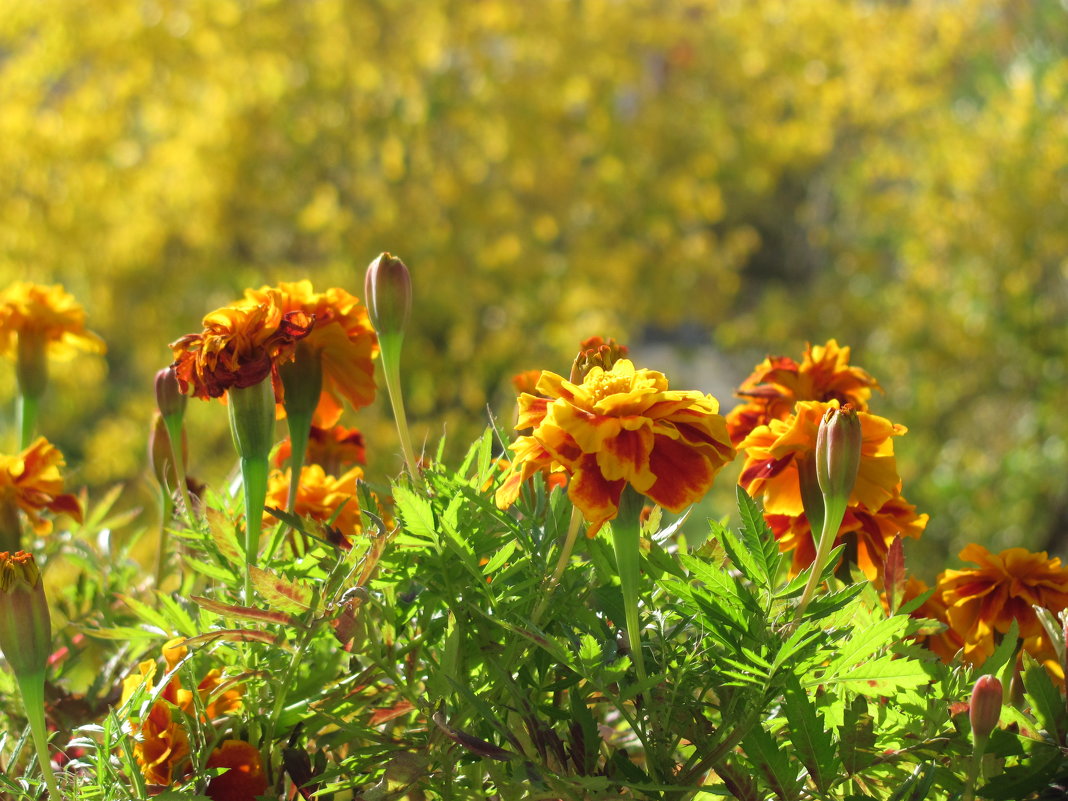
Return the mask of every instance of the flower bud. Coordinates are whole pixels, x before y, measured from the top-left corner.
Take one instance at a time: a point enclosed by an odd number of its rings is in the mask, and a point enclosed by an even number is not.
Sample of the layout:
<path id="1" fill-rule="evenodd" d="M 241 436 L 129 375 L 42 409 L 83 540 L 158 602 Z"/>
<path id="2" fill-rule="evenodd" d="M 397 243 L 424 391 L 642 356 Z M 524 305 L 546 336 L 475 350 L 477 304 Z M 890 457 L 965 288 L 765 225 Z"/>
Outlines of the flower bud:
<path id="1" fill-rule="evenodd" d="M 233 387 L 228 391 L 231 431 L 237 452 L 242 459 L 253 459 L 266 461 L 274 442 L 275 420 L 275 395 L 269 375 L 257 384 L 243 388 Z"/>
<path id="2" fill-rule="evenodd" d="M 385 251 L 369 265 L 365 278 L 364 298 L 372 325 L 380 336 L 395 335 L 403 335 L 409 319 L 411 307 L 411 281 L 409 271 L 404 262 Z"/>
<path id="3" fill-rule="evenodd" d="M 24 551 L 13 553 L 0 551 L 0 649 L 18 679 L 43 675 L 52 647 L 50 616 L 39 570 L 32 555 Z"/>
<path id="4" fill-rule="evenodd" d="M 992 675 L 981 675 L 977 681 L 972 691 L 969 714 L 974 741 L 977 744 L 986 740 L 998 724 L 1003 700 L 1003 688 L 1001 682 Z"/>
<path id="5" fill-rule="evenodd" d="M 155 379 L 155 389 L 158 408 L 165 419 L 176 416 L 181 419 L 184 413 L 188 397 L 181 392 L 176 374 L 173 366 L 169 366 L 157 372 Z"/>
<path id="6" fill-rule="evenodd" d="M 570 383 L 581 384 L 586 376 L 595 366 L 599 366 L 606 372 L 610 371 L 615 363 L 628 355 L 629 349 L 624 345 L 617 343 L 613 338 L 603 339 L 597 335 L 587 339 L 580 343 L 580 350 L 573 363 L 569 377 Z"/>
<path id="7" fill-rule="evenodd" d="M 177 488 L 179 479 L 172 459 L 171 444 L 165 420 L 161 414 L 157 412 L 153 416 L 152 429 L 148 447 L 149 462 L 158 483 L 169 491 Z M 184 429 L 181 434 L 182 460 L 188 459 L 188 448 L 186 435 Z"/>
<path id="8" fill-rule="evenodd" d="M 861 458 L 862 430 L 860 420 L 856 411 L 849 403 L 841 408 L 832 406 L 826 410 L 818 430 L 816 448 L 816 466 L 818 482 L 825 497 L 846 505 L 855 484 Z"/>

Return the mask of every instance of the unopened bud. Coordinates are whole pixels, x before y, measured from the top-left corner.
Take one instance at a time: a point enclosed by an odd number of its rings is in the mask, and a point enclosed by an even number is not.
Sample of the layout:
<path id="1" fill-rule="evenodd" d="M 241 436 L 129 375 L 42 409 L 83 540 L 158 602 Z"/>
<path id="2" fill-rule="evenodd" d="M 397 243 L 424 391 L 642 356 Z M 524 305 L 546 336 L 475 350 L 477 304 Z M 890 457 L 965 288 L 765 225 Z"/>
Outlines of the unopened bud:
<path id="1" fill-rule="evenodd" d="M 1003 700 L 1003 687 L 1001 682 L 992 675 L 981 675 L 977 681 L 972 691 L 969 714 L 974 741 L 977 745 L 987 739 L 996 727 L 999 721 Z"/>
<path id="2" fill-rule="evenodd" d="M 629 349 L 624 345 L 618 343 L 612 338 L 604 339 L 598 336 L 593 336 L 580 343 L 580 349 L 573 363 L 570 374 L 569 379 L 573 384 L 581 384 L 588 373 L 595 367 L 600 367 L 606 372 L 610 371 L 616 362 L 628 355 Z"/>
<path id="3" fill-rule="evenodd" d="M 158 408 L 163 417 L 168 418 L 176 416 L 181 419 L 184 413 L 188 397 L 181 392 L 175 371 L 172 365 L 158 371 L 155 377 L 155 390 Z"/>
<path id="4" fill-rule="evenodd" d="M 0 551 L 0 649 L 18 679 L 30 676 L 43 675 L 52 647 L 50 616 L 39 570 L 32 555 L 24 551 L 13 553 Z"/>
<path id="5" fill-rule="evenodd" d="M 365 276 L 364 299 L 372 325 L 380 336 L 403 335 L 410 316 L 412 291 L 410 273 L 404 262 L 385 251 L 369 265 Z"/>
<path id="6" fill-rule="evenodd" d="M 816 468 L 819 485 L 825 497 L 846 504 L 855 484 L 860 462 L 862 441 L 862 428 L 857 412 L 849 403 L 842 408 L 830 407 L 825 412 L 818 430 L 816 448 Z"/>

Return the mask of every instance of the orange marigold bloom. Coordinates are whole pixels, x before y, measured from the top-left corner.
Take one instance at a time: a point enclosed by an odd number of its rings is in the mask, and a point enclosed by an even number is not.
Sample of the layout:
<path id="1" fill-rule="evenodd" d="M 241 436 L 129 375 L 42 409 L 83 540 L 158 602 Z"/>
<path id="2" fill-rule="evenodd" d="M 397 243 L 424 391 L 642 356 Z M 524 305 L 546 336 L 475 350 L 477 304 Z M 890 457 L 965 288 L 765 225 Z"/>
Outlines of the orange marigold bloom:
<path id="1" fill-rule="evenodd" d="M 70 359 L 79 351 L 94 353 L 105 353 L 106 345 L 98 335 L 85 328 L 85 311 L 61 285 L 46 286 L 25 282 L 16 282 L 0 293 L 0 353 L 9 356 L 16 356 L 19 337 L 32 338 L 45 345 L 48 356 L 60 359 Z"/>
<path id="2" fill-rule="evenodd" d="M 310 518 L 321 523 L 327 523 L 337 515 L 332 524 L 343 536 L 351 538 L 363 530 L 361 511 L 357 494 L 357 483 L 363 476 L 362 468 L 355 466 L 339 477 L 326 474 L 321 465 L 311 464 L 303 467 L 294 511 L 297 516 Z M 268 480 L 267 506 L 284 509 L 288 495 L 291 476 L 291 471 L 273 470 Z"/>
<path id="3" fill-rule="evenodd" d="M 545 480 L 549 491 L 556 487 L 566 487 L 568 479 L 564 466 L 556 461 L 538 440 L 532 436 L 520 436 L 509 448 L 515 452 L 515 458 L 511 461 L 503 460 L 504 480 L 495 493 L 495 500 L 499 508 L 506 508 L 516 501 L 524 483 L 536 474 L 541 474 Z"/>
<path id="4" fill-rule="evenodd" d="M 75 495 L 63 494 L 63 480 L 59 469 L 65 465 L 62 453 L 43 437 L 39 437 L 18 455 L 0 454 L 0 506 L 12 510 L 18 508 L 24 511 L 37 534 L 46 534 L 52 530 L 52 522 L 41 516 L 41 512 L 46 510 L 56 514 L 66 514 L 81 523 L 83 513 Z"/>
<path id="5" fill-rule="evenodd" d="M 1029 641 L 1040 646 L 1044 631 L 1032 606 L 1045 607 L 1055 614 L 1068 606 L 1068 569 L 1062 567 L 1059 558 L 1048 558 L 1045 552 L 1034 553 L 1022 548 L 1010 548 L 996 555 L 974 542 L 960 552 L 961 560 L 974 563 L 977 567 L 958 570 L 946 570 L 938 577 L 937 590 L 947 608 L 946 616 L 950 626 L 963 640 L 964 660 L 971 664 L 980 664 L 995 650 L 997 635 L 1006 633 L 1015 619 L 1026 645 Z"/>
<path id="6" fill-rule="evenodd" d="M 879 389 L 878 382 L 863 369 L 849 366 L 850 347 L 838 347 L 836 340 L 831 339 L 823 346 L 807 345 L 801 364 L 786 356 L 767 357 L 741 385 L 736 395 L 747 401 L 731 411 L 726 418 L 732 442 L 737 445 L 759 426 L 786 418 L 793 412 L 796 402 L 807 400 L 826 402 L 836 399 L 842 407 L 848 402 L 859 411 L 867 411 L 872 389 Z"/>
<path id="7" fill-rule="evenodd" d="M 275 303 L 242 301 L 213 311 L 203 318 L 203 332 L 182 337 L 169 345 L 175 357 L 173 366 L 181 391 L 202 399 L 221 397 L 228 389 L 255 386 L 271 374 L 278 395 L 277 365 L 292 360 L 296 342 L 309 334 L 315 322 L 314 318 L 300 311 L 283 312 Z"/>
<path id="8" fill-rule="evenodd" d="M 230 739 L 223 741 L 221 745 L 212 752 L 206 764 L 206 768 L 227 768 L 227 771 L 211 779 L 206 790 L 206 795 L 214 801 L 252 801 L 267 791 L 267 780 L 265 776 L 259 751 L 249 743 L 241 740 Z"/>
<path id="9" fill-rule="evenodd" d="M 340 288 L 331 288 L 322 293 L 313 292 L 311 281 L 304 280 L 297 282 L 280 284 L 276 287 L 265 286 L 258 290 L 246 290 L 245 297 L 250 302 L 276 306 L 284 314 L 298 312 L 314 319 L 314 327 L 302 343 L 302 348 L 320 356 L 323 373 L 323 388 L 313 421 L 316 426 L 326 429 L 336 424 L 342 412 L 342 399 L 347 400 L 354 409 L 369 405 L 375 398 L 374 366 L 372 361 L 378 354 L 377 337 L 370 323 L 367 310 L 357 297 Z"/>
<path id="10" fill-rule="evenodd" d="M 356 464 L 366 464 L 366 447 L 364 437 L 358 429 L 336 425 L 327 429 L 311 426 L 305 464 L 319 464 L 327 474 L 336 475 Z M 281 469 L 290 458 L 292 445 L 290 439 L 286 438 L 279 446 L 274 457 L 274 465 Z"/>
<path id="11" fill-rule="evenodd" d="M 511 381 L 514 388 L 517 394 L 521 394 L 525 393 L 532 394 L 536 394 L 536 386 L 541 374 L 541 370 L 526 370 L 512 376 Z"/>
<path id="12" fill-rule="evenodd" d="M 544 370 L 536 388 L 541 397 L 525 394 L 519 397 L 520 412 L 516 430 L 532 428 L 532 440 L 520 445 L 513 468 L 529 475 L 543 468 L 545 453 L 569 472 L 568 495 L 590 524 L 587 534 L 593 536 L 603 523 L 617 516 L 619 498 L 627 483 L 659 505 L 676 512 L 702 498 L 718 471 L 735 456 L 716 399 L 699 391 L 669 391 L 667 379 L 659 372 L 635 369 L 631 361 L 620 358 L 609 371 L 594 365 L 579 385 Z"/>
<path id="13" fill-rule="evenodd" d="M 797 464 L 815 450 L 820 420 L 827 409 L 839 405 L 837 401 L 826 402 L 804 401 L 796 403 L 795 413 L 784 420 L 774 420 L 753 430 L 738 446 L 747 453 L 739 482 L 752 497 L 763 497 L 764 511 L 770 515 L 800 516 L 804 512 L 801 495 Z M 858 411 L 862 432 L 861 460 L 856 481 L 849 499 L 850 507 L 861 503 L 868 509 L 879 509 L 896 495 L 900 484 L 891 438 L 905 433 L 907 429 L 884 418 Z"/>

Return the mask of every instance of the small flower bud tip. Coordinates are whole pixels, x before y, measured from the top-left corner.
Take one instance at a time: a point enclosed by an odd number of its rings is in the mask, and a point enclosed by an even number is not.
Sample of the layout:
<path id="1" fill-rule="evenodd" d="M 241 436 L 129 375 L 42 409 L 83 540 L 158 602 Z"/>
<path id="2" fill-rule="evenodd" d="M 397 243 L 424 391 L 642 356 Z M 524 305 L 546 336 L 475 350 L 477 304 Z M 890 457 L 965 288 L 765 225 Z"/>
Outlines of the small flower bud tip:
<path id="1" fill-rule="evenodd" d="M 973 735 L 976 741 L 984 740 L 988 738 L 998 723 L 1003 702 L 1003 688 L 1001 683 L 996 677 L 989 675 L 983 675 L 976 681 L 971 696 L 969 714 Z"/>
<path id="2" fill-rule="evenodd" d="M 860 462 L 862 441 L 862 431 L 860 419 L 855 409 L 847 403 L 843 408 L 830 407 L 824 414 L 817 433 L 816 454 L 817 476 L 820 488 L 825 496 L 841 499 L 843 503 L 847 502 L 855 484 Z"/>
<path id="3" fill-rule="evenodd" d="M 171 365 L 158 371 L 155 377 L 155 390 L 158 408 L 160 412 L 166 419 L 175 415 L 179 417 L 183 416 L 188 398 L 181 391 L 175 370 Z"/>
<path id="4" fill-rule="evenodd" d="M 372 324 L 379 335 L 403 334 L 410 316 L 412 291 L 410 273 L 403 261 L 385 251 L 369 265 L 365 277 L 364 298 Z"/>

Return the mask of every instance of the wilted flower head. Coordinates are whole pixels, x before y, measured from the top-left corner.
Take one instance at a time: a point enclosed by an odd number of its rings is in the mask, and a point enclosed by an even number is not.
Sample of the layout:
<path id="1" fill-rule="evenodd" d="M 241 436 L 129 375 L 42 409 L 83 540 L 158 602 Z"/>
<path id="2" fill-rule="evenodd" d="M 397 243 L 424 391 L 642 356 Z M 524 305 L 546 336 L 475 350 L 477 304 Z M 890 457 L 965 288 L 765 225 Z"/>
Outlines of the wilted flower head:
<path id="1" fill-rule="evenodd" d="M 950 626 L 963 640 L 963 659 L 970 664 L 981 664 L 996 648 L 996 635 L 1006 633 L 1015 619 L 1025 643 L 1039 640 L 1044 630 L 1033 608 L 1038 605 L 1055 613 L 1068 607 L 1068 569 L 1062 567 L 1059 558 L 1049 558 L 1045 552 L 1034 553 L 1022 548 L 1011 548 L 994 555 L 984 547 L 973 543 L 964 548 L 959 555 L 962 560 L 974 563 L 977 567 L 958 570 L 946 570 L 938 578 L 937 591 L 946 607 L 946 617 Z"/>
<path id="2" fill-rule="evenodd" d="M 213 311 L 204 317 L 202 332 L 181 337 L 170 345 L 175 357 L 173 368 L 182 391 L 202 399 L 221 397 L 229 388 L 244 388 L 254 386 L 277 371 L 278 365 L 292 359 L 296 343 L 308 335 L 315 323 L 314 318 L 301 311 L 284 312 L 273 302 L 260 303 L 243 301 Z"/>
<path id="3" fill-rule="evenodd" d="M 619 359 L 609 371 L 594 365 L 579 385 L 550 372 L 543 372 L 536 388 L 540 396 L 520 395 L 518 431 L 531 427 L 533 442 L 518 451 L 512 469 L 529 472 L 527 461 L 540 471 L 546 453 L 570 474 L 568 495 L 590 524 L 589 535 L 617 515 L 620 496 L 627 484 L 660 505 L 677 512 L 701 498 L 710 487 L 715 475 L 734 455 L 716 399 L 695 391 L 671 391 L 663 374 L 649 370 L 636 370 L 630 360 Z"/>
<path id="4" fill-rule="evenodd" d="M 63 480 L 59 469 L 65 465 L 62 454 L 43 437 L 39 437 L 24 450 L 16 455 L 0 454 L 0 507 L 6 506 L 8 510 L 21 509 L 26 515 L 37 534 L 46 534 L 52 530 L 52 522 L 40 514 L 46 510 L 56 514 L 66 514 L 81 523 L 82 517 L 81 507 L 75 496 L 63 493 Z"/>
<path id="5" fill-rule="evenodd" d="M 337 422 L 342 412 L 342 400 L 346 401 L 355 409 L 371 404 L 375 395 L 374 370 L 373 360 L 378 354 L 377 338 L 371 326 L 367 310 L 357 297 L 340 288 L 332 288 L 320 293 L 314 292 L 310 281 L 305 281 L 282 283 L 275 287 L 265 286 L 257 290 L 246 290 L 245 297 L 249 302 L 274 306 L 284 314 L 298 312 L 314 320 L 314 327 L 301 342 L 296 359 L 317 358 L 321 360 L 323 386 L 314 418 L 315 426 L 328 428 Z"/>
<path id="6" fill-rule="evenodd" d="M 874 378 L 861 368 L 849 366 L 850 347 L 838 347 L 836 340 L 831 339 L 823 346 L 807 345 L 801 364 L 786 356 L 767 357 L 741 385 L 736 394 L 747 401 L 727 414 L 727 423 L 733 443 L 738 444 L 757 427 L 778 419 L 784 419 L 793 413 L 796 402 L 806 400 L 826 402 L 836 400 L 842 405 L 849 403 L 859 411 L 867 411 L 872 389 L 880 388 Z"/>

